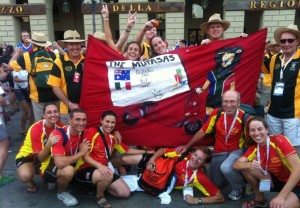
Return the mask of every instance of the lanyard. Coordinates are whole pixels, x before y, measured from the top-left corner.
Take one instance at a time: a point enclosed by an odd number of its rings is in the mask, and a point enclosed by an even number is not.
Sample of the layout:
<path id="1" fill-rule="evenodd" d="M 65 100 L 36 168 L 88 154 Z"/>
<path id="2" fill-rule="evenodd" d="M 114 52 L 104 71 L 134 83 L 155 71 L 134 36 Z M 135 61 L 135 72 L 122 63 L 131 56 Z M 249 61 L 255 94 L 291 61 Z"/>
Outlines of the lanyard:
<path id="1" fill-rule="evenodd" d="M 193 179 L 197 173 L 198 169 L 196 171 L 195 169 L 192 175 L 188 181 L 188 167 L 189 161 L 187 161 L 186 166 L 185 181 L 184 186 L 187 187 L 187 186 Z"/>
<path id="2" fill-rule="evenodd" d="M 238 116 L 239 111 L 237 108 L 236 114 L 232 123 L 228 132 L 227 131 L 227 115 L 225 111 L 224 116 L 224 126 L 226 135 L 225 142 L 227 143 L 229 137 L 231 132 L 232 132 L 234 126 L 237 118 Z"/>
<path id="3" fill-rule="evenodd" d="M 110 145 L 109 152 L 105 151 L 106 153 L 106 157 L 109 159 L 108 153 L 109 154 L 109 156 L 112 151 L 112 138 L 110 134 L 108 134 L 110 139 Z M 100 130 L 103 132 L 102 126 L 101 125 Z M 104 138 L 105 140 L 105 137 Z"/>
<path id="4" fill-rule="evenodd" d="M 71 155 L 73 155 L 72 140 L 71 142 L 70 131 L 70 126 L 68 126 L 67 131 L 67 136 L 70 143 L 70 151 Z M 78 134 L 77 146 L 75 151 L 74 154 L 76 154 L 78 150 L 80 138 L 81 132 Z"/>
<path id="5" fill-rule="evenodd" d="M 262 172 L 266 175 L 268 174 L 268 163 L 270 151 L 270 139 L 268 135 L 267 139 L 266 152 L 267 150 L 266 161 L 266 168 L 264 171 L 262 167 L 261 168 L 260 148 L 259 144 L 258 143 L 257 152 L 257 157 L 260 168 Z"/>
<path id="6" fill-rule="evenodd" d="M 45 146 L 49 137 L 49 135 L 47 135 L 46 130 L 45 123 L 46 125 L 46 121 L 47 120 L 43 119 L 43 125 L 42 123 L 43 126 L 42 128 L 43 132 L 44 136 L 45 135 L 44 144 Z M 54 129 L 56 129 L 56 122 L 55 125 Z"/>
<path id="7" fill-rule="evenodd" d="M 281 61 L 281 66 L 280 77 L 280 81 L 281 81 L 283 77 L 283 73 L 286 67 L 289 63 L 290 62 L 291 62 L 296 52 L 295 52 L 286 63 L 284 63 L 285 55 L 283 57 Z"/>

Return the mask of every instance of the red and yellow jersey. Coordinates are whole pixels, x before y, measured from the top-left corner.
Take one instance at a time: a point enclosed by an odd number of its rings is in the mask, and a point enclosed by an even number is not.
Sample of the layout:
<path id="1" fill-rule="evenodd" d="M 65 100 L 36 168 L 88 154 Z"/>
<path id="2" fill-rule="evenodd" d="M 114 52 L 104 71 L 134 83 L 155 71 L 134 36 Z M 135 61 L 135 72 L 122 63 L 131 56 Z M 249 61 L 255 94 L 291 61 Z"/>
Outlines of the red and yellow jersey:
<path id="1" fill-rule="evenodd" d="M 292 154 L 296 154 L 296 151 L 289 141 L 285 136 L 281 135 L 270 135 L 270 152 L 268 164 L 268 172 L 272 173 L 278 180 L 283 182 L 287 182 L 288 178 L 289 178 L 291 169 L 292 169 L 286 158 L 287 157 Z M 250 146 L 243 156 L 247 158 L 250 161 L 254 161 L 252 160 L 257 159 L 257 145 Z M 266 160 L 267 158 L 266 145 L 264 146 L 260 146 L 260 150 L 261 164 L 262 168 L 265 169 L 267 161 Z M 299 181 L 298 186 L 300 186 L 300 182 Z"/>
<path id="2" fill-rule="evenodd" d="M 199 168 L 192 182 L 189 183 L 188 186 L 193 187 L 195 187 L 201 191 L 204 195 L 209 196 L 215 196 L 220 191 L 210 180 L 205 174 L 202 170 L 203 169 Z M 175 189 L 183 189 L 183 188 L 185 181 L 186 168 L 187 162 L 190 158 L 190 155 L 189 155 L 181 161 L 176 164 L 175 168 L 175 172 L 177 179 L 177 181 L 175 185 Z M 167 148 L 164 155 L 167 157 L 173 158 L 177 161 L 180 156 L 180 155 L 176 154 L 175 149 L 176 148 Z M 188 179 L 192 176 L 194 171 L 188 167 L 187 171 L 188 175 Z"/>
<path id="3" fill-rule="evenodd" d="M 18 154 L 16 155 L 16 159 L 18 159 L 24 157 L 33 157 L 44 148 L 44 142 L 55 129 L 57 127 L 63 127 L 64 125 L 63 123 L 59 122 L 56 123 L 56 127 L 54 128 L 47 128 L 44 123 L 45 123 L 45 120 L 40 120 L 32 125 L 29 129 L 22 146 L 21 147 Z"/>
<path id="4" fill-rule="evenodd" d="M 108 161 L 108 159 L 106 153 L 105 146 L 102 139 L 100 134 L 99 133 L 97 128 L 90 128 L 85 131 L 85 137 L 91 144 L 90 153 L 90 157 L 94 160 L 102 164 L 103 165 L 107 165 Z M 112 150 L 115 149 L 120 153 L 122 154 L 127 152 L 129 147 L 122 143 L 116 143 L 116 140 L 113 134 L 105 134 L 105 139 L 107 143 L 110 154 L 111 155 L 112 154 Z M 82 160 L 79 160 L 76 166 L 76 169 L 81 169 L 89 167 L 91 167 L 91 165 L 85 162 L 81 159 Z"/>
<path id="5" fill-rule="evenodd" d="M 215 139 L 214 152 L 216 153 L 233 151 L 244 147 L 244 135 L 243 131 L 245 132 L 245 126 L 243 130 L 242 119 L 245 112 L 239 109 L 238 108 L 239 111 L 238 116 L 232 130 L 230 134 L 227 142 L 226 143 L 226 138 L 227 132 L 225 132 L 224 119 L 224 109 L 223 111 L 220 115 L 217 121 L 216 120 L 217 116 L 218 108 L 213 110 L 208 119 L 201 129 L 201 131 L 205 133 L 205 134 L 209 134 L 213 133 L 215 127 Z M 229 131 L 231 125 L 234 119 L 234 116 L 227 116 L 227 131 Z"/>

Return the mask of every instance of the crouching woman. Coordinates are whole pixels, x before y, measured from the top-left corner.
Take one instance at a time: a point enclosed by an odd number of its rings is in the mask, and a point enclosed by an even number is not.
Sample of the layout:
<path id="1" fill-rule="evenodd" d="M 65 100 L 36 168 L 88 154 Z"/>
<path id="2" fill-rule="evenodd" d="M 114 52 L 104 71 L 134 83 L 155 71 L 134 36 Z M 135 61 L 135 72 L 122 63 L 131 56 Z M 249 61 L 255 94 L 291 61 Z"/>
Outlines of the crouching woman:
<path id="1" fill-rule="evenodd" d="M 253 145 L 249 147 L 243 156 L 237 160 L 233 167 L 241 172 L 252 187 L 255 196 L 254 200 L 249 201 L 244 203 L 242 207 L 244 208 L 257 207 L 269 207 L 264 192 L 269 191 L 279 192 L 270 202 L 270 208 L 300 207 L 299 197 L 300 199 L 300 165 L 299 158 L 296 151 L 287 138 L 282 135 L 268 135 L 268 128 L 266 123 L 263 118 L 257 117 L 249 119 L 247 128 L 249 133 L 250 141 L 252 141 Z"/>

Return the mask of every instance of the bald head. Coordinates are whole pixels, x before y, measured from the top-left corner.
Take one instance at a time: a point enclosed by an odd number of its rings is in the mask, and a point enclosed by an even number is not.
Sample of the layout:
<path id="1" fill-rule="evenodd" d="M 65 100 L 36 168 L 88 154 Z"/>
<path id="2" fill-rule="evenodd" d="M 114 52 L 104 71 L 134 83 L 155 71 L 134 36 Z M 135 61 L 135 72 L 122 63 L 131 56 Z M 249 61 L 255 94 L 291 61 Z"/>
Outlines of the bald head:
<path id="1" fill-rule="evenodd" d="M 236 112 L 240 105 L 240 93 L 234 90 L 229 90 L 225 92 L 224 93 L 222 97 L 222 105 L 227 115 L 231 116 L 235 116 Z"/>

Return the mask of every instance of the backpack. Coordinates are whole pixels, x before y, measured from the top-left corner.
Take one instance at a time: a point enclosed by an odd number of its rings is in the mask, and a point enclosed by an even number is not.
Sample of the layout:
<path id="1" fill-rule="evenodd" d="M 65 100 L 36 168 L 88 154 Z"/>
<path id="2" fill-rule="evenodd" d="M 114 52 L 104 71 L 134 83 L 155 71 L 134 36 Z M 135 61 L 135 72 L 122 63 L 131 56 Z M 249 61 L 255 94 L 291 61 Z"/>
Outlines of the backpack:
<path id="1" fill-rule="evenodd" d="M 31 72 L 29 73 L 32 77 L 35 83 L 37 88 L 44 89 L 49 89 L 52 87 L 47 84 L 47 83 L 54 63 L 50 53 L 44 49 L 37 51 L 34 54 L 32 59 L 31 60 Z"/>
<path id="2" fill-rule="evenodd" d="M 156 159 L 155 164 L 155 169 L 153 172 L 147 169 L 146 168 L 142 175 L 138 181 L 138 185 L 147 193 L 151 195 L 156 196 L 163 192 L 167 190 L 175 173 L 175 172 L 174 168 L 176 164 L 184 159 L 188 154 L 187 151 L 180 156 L 176 162 L 173 158 L 164 157 L 160 157 Z"/>
<path id="3" fill-rule="evenodd" d="M 240 105 L 239 109 L 243 110 L 245 112 L 242 118 L 242 130 L 244 130 L 244 128 L 247 122 L 247 120 L 249 117 L 250 116 L 255 116 L 256 114 L 256 113 L 255 109 L 251 106 L 247 104 L 240 104 Z M 216 119 L 215 124 L 218 120 L 224 108 L 222 107 L 221 106 L 218 110 L 216 117 Z M 214 124 L 212 136 L 215 136 L 216 132 L 216 124 L 215 126 Z"/>

